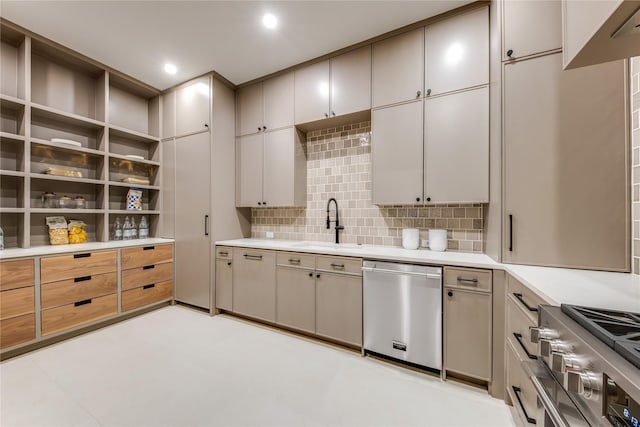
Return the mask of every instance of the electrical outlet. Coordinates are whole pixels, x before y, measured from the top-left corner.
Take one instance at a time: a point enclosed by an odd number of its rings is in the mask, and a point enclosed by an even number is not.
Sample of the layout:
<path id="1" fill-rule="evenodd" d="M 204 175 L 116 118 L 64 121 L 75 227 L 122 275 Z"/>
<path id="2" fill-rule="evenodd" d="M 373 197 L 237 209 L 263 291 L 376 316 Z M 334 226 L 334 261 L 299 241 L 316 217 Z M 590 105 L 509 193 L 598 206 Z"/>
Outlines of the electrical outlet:
<path id="1" fill-rule="evenodd" d="M 266 238 L 274 238 L 274 232 L 269 231 L 267 232 L 266 233 Z"/>
<path id="2" fill-rule="evenodd" d="M 429 243 L 428 239 L 422 239 L 421 242 L 421 246 L 426 248 L 427 246 L 428 248 L 428 243 Z"/>

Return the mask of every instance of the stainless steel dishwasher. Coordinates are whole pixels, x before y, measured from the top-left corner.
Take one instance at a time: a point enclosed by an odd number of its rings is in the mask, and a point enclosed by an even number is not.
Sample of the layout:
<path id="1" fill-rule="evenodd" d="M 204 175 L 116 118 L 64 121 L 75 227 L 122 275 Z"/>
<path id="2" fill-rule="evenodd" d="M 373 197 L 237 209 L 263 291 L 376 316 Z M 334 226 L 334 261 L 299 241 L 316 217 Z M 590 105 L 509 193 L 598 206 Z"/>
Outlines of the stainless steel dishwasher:
<path id="1" fill-rule="evenodd" d="M 379 355 L 427 368 L 440 371 L 442 366 L 442 268 L 435 267 L 365 260 L 363 264 L 363 306 L 364 352 Z"/>

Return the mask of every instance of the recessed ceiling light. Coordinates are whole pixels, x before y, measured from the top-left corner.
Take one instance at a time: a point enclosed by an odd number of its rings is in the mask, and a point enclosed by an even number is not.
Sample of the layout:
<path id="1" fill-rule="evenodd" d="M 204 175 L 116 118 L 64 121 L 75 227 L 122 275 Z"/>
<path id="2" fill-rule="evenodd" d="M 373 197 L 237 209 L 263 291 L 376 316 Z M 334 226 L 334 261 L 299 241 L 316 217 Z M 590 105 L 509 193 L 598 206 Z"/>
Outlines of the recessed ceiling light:
<path id="1" fill-rule="evenodd" d="M 276 27 L 278 22 L 276 17 L 272 14 L 268 13 L 263 16 L 262 22 L 267 28 L 272 29 Z"/>
<path id="2" fill-rule="evenodd" d="M 167 73 L 172 74 L 176 74 L 177 70 L 176 66 L 172 64 L 168 63 L 167 62 L 164 66 L 164 69 Z"/>

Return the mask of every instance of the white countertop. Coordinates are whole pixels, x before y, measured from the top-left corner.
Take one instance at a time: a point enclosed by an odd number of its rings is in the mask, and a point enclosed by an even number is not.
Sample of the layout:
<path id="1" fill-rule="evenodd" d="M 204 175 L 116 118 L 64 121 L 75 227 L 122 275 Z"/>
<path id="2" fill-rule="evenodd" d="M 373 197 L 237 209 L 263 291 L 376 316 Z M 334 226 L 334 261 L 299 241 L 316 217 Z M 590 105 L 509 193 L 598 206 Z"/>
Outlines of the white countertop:
<path id="1" fill-rule="evenodd" d="M 76 244 L 54 245 L 44 246 L 40 246 L 29 248 L 7 249 L 0 251 L 0 260 L 29 257 L 55 255 L 76 252 L 91 251 L 118 248 L 126 247 L 156 245 L 166 243 L 173 243 L 175 239 L 155 238 L 139 239 L 121 241 L 95 242 Z"/>
<path id="2" fill-rule="evenodd" d="M 364 258 L 428 264 L 459 266 L 505 270 L 523 283 L 540 296 L 552 304 L 557 305 L 562 303 L 627 311 L 640 312 L 640 276 L 626 273 L 621 273 L 508 264 L 497 263 L 485 254 L 446 251 L 437 252 L 426 249 L 410 250 L 395 247 L 347 244 L 336 245 L 324 242 L 308 242 L 268 239 L 236 239 L 216 242 L 216 245 L 313 253 L 318 254 L 348 256 Z"/>

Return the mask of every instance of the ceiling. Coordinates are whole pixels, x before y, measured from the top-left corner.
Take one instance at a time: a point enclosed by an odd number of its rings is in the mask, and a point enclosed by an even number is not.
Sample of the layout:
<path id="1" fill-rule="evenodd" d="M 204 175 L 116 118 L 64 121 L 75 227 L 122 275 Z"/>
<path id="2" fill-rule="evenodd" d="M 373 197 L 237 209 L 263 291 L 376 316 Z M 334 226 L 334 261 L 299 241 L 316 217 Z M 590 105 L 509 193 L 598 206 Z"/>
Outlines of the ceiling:
<path id="1" fill-rule="evenodd" d="M 92 1 L 23 1 L 1 0 L 0 16 L 160 89 L 164 89 L 209 71 L 214 70 L 235 84 L 240 84 L 368 39 L 397 28 L 441 13 L 472 2 L 461 0 L 400 1 Z M 277 16 L 279 23 L 274 31 L 262 26 L 262 16 L 268 12 Z M 168 61 L 179 68 L 175 75 L 168 75 L 163 68 Z"/>

